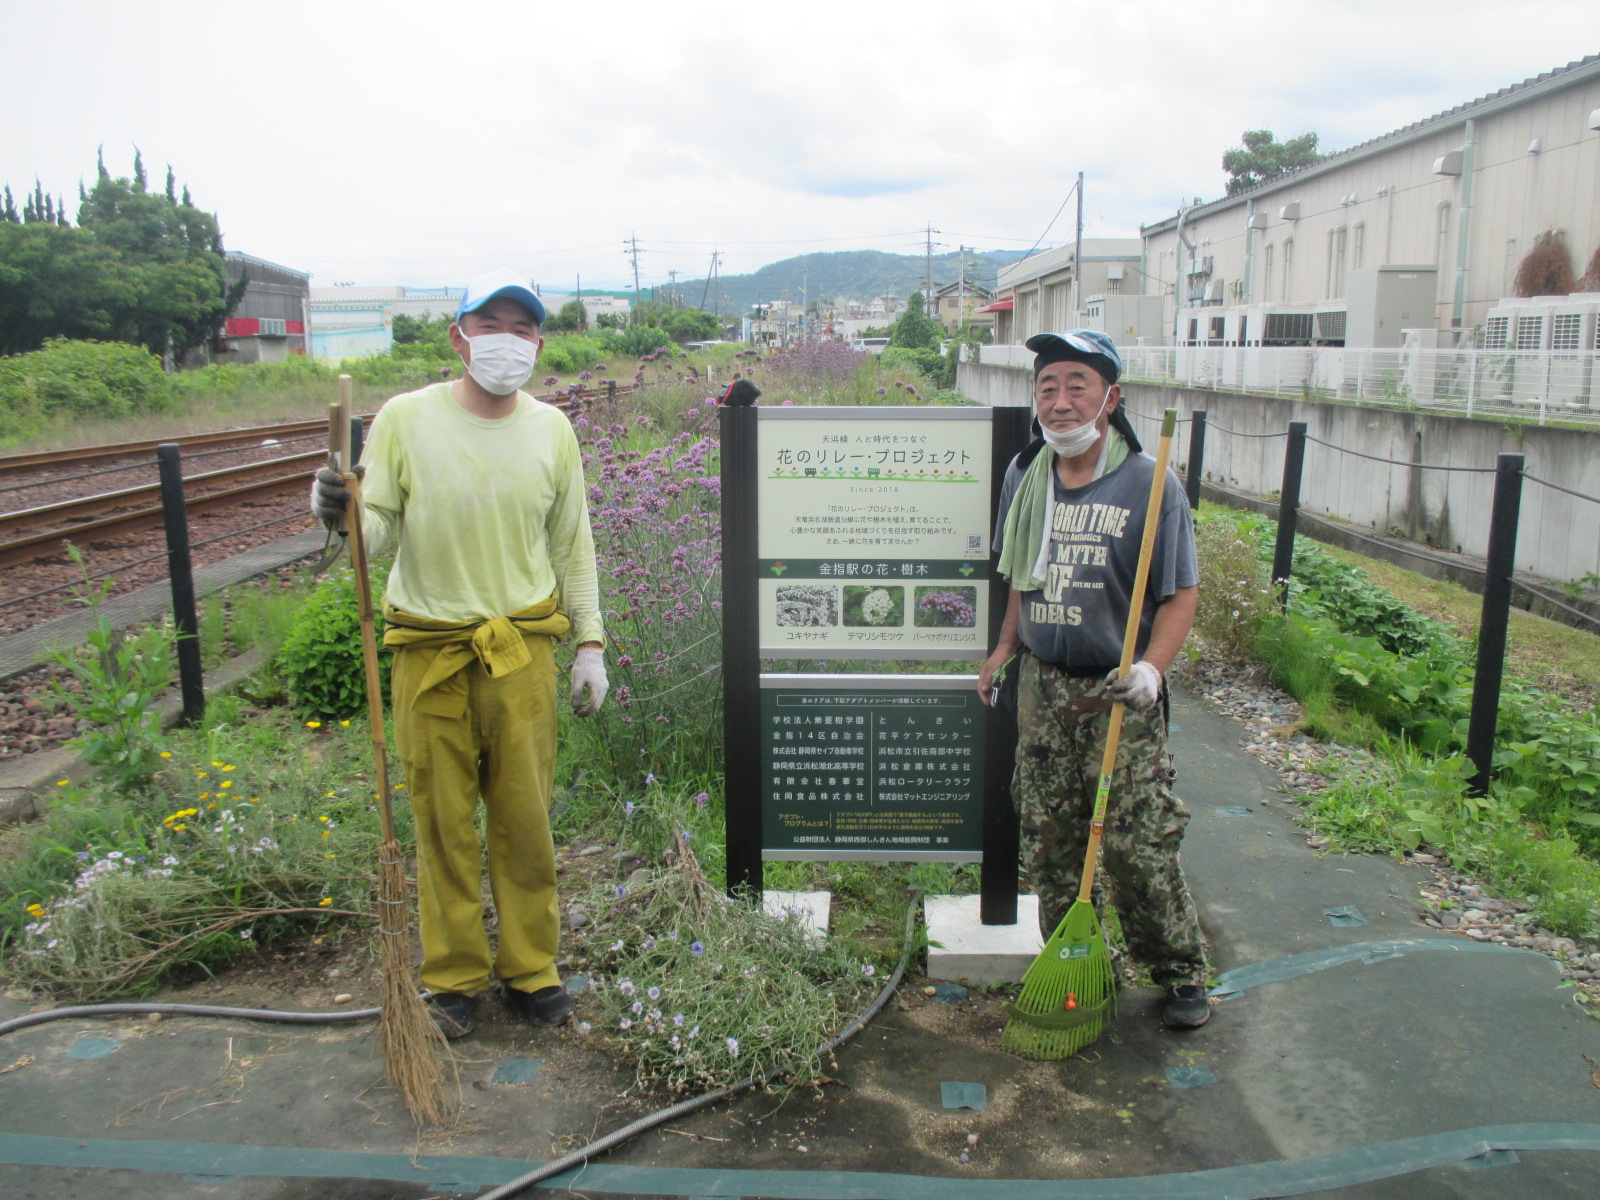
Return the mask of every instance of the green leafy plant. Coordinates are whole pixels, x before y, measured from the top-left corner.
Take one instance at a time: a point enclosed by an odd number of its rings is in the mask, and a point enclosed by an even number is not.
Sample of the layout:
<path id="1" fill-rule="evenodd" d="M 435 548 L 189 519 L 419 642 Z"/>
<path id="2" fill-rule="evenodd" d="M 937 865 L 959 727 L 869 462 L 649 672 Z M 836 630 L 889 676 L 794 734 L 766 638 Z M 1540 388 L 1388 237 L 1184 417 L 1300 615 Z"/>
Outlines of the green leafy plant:
<path id="1" fill-rule="evenodd" d="M 293 709 L 303 717 L 345 718 L 366 711 L 366 695 L 355 574 L 348 565 L 338 567 L 315 588 L 302 607 L 278 655 Z M 380 674 L 386 695 L 390 655 L 380 654 Z"/>
<path id="2" fill-rule="evenodd" d="M 153 702 L 173 678 L 175 633 L 169 626 L 157 625 L 132 634 L 115 630 L 100 608 L 113 583 L 108 578 L 97 586 L 90 585 L 81 552 L 68 542 L 68 553 L 84 577 L 84 583 L 73 591 L 75 599 L 89 609 L 95 621 L 82 646 L 74 652 L 51 651 L 50 659 L 68 670 L 80 686 L 74 690 L 51 683 L 59 700 L 79 721 L 88 722 L 87 728 L 67 744 L 114 787 L 137 789 L 147 784 L 160 762 L 161 721 Z"/>

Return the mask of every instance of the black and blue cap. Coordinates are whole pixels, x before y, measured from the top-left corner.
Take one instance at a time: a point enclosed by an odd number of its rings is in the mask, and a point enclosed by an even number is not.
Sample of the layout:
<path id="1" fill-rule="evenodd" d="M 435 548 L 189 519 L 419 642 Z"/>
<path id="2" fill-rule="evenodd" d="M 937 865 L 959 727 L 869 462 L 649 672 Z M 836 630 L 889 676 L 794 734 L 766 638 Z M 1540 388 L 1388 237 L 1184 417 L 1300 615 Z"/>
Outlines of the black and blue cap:
<path id="1" fill-rule="evenodd" d="M 1116 383 L 1121 374 L 1123 364 L 1114 341 L 1102 331 L 1087 329 L 1074 329 L 1055 333 L 1042 333 L 1029 338 L 1023 345 L 1036 353 L 1034 371 L 1036 375 L 1047 366 L 1064 361 L 1084 362 L 1102 375 L 1108 385 Z"/>
<path id="2" fill-rule="evenodd" d="M 543 326 L 546 319 L 546 309 L 538 295 L 511 268 L 501 268 L 476 277 L 469 282 L 458 307 L 456 318 L 457 322 L 466 314 L 475 311 L 491 300 L 502 296 L 515 300 L 531 311 L 537 324 Z"/>

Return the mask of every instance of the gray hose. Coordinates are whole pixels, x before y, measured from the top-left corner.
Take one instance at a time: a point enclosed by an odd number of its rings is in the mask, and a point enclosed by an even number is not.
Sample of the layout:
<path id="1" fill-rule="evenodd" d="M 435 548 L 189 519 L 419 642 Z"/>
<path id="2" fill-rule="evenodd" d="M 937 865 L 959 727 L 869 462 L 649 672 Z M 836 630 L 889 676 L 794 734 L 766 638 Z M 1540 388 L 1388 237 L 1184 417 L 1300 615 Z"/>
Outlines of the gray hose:
<path id="1" fill-rule="evenodd" d="M 27 1014 L 0 1023 L 0 1036 L 25 1028 L 61 1019 L 118 1015 L 171 1014 L 238 1018 L 285 1023 L 314 1024 L 340 1024 L 379 1018 L 381 1010 L 376 1007 L 328 1013 L 300 1012 L 174 1003 L 158 1003 L 123 1002 L 92 1005 L 71 1006 Z"/>
<path id="2" fill-rule="evenodd" d="M 480 1196 L 478 1200 L 503 1200 L 588 1161 L 648 1130 L 770 1081 L 781 1072 L 774 1071 L 727 1086 L 678 1103 L 641 1118 L 499 1187 Z M 906 916 L 902 955 L 891 976 L 868 1009 L 849 1023 L 820 1049 L 823 1054 L 831 1052 L 865 1027 L 890 999 L 903 977 L 912 950 L 911 939 L 920 893 L 913 897 Z"/>
<path id="3" fill-rule="evenodd" d="M 121 1015 L 171 1014 L 236 1018 L 298 1024 L 341 1024 L 379 1018 L 381 1008 L 369 1008 L 329 1013 L 301 1012 L 174 1003 L 127 1002 L 63 1007 L 24 1015 L 0 1023 L 0 1035 L 60 1019 Z M 779 1072 L 774 1071 L 705 1093 L 652 1113 L 484 1194 L 479 1200 L 498 1200 L 518 1194 L 544 1180 L 576 1167 L 655 1127 L 771 1081 Z M 901 982 L 912 951 L 911 940 L 920 893 L 915 894 L 907 910 L 901 959 L 873 1003 L 820 1048 L 826 1055 L 862 1030 L 884 1007 Z"/>

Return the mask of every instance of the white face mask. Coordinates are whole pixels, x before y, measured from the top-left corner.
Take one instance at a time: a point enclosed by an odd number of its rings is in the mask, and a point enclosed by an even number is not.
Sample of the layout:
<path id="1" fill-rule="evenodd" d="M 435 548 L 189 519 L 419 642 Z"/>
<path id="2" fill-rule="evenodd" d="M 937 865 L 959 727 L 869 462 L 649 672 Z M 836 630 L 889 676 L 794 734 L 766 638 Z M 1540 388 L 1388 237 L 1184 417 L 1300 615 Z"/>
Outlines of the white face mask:
<path id="1" fill-rule="evenodd" d="M 537 359 L 539 344 L 511 333 L 496 333 L 468 336 L 463 333 L 470 349 L 470 361 L 465 360 L 467 371 L 477 383 L 492 395 L 505 396 L 514 393 L 529 380 Z"/>
<path id="2" fill-rule="evenodd" d="M 1089 421 L 1073 429 L 1058 433 L 1053 431 L 1040 422 L 1041 433 L 1044 440 L 1057 454 L 1067 458 L 1073 458 L 1086 452 L 1094 445 L 1100 435 L 1097 423 L 1109 399 L 1109 387 L 1100 409 Z"/>

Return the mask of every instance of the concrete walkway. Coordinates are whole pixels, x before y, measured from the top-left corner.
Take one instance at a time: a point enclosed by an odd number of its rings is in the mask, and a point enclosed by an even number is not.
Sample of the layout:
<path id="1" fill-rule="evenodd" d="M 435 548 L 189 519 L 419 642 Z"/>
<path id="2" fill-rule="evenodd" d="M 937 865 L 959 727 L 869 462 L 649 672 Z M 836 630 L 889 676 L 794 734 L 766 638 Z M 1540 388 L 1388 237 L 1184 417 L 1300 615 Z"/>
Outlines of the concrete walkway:
<path id="1" fill-rule="evenodd" d="M 327 536 L 319 529 L 270 542 L 193 571 L 196 596 L 206 595 L 321 552 Z M 77 605 L 66 615 L 0 640 L 0 683 L 47 663 L 51 649 L 75 647 L 95 624 L 89 609 Z M 109 599 L 100 605 L 101 612 L 115 628 L 122 629 L 150 620 L 172 609 L 171 585 L 164 580 Z M 64 605 L 70 602 L 70 592 L 60 592 Z"/>
<path id="2" fill-rule="evenodd" d="M 1062 1063 L 1024 1063 L 997 1050 L 998 1001 L 979 992 L 955 1010 L 912 989 L 839 1053 L 831 1084 L 782 1096 L 756 1092 L 647 1134 L 556 1185 L 591 1196 L 904 1197 L 908 1200 L 1191 1197 L 1195 1200 L 1322 1194 L 1370 1200 L 1592 1198 L 1600 1175 L 1600 1067 L 1600 1026 L 1567 1001 L 1553 965 L 1540 955 L 1435 936 L 1415 921 L 1422 872 L 1384 859 L 1315 855 L 1267 769 L 1238 749 L 1238 726 L 1182 696 L 1175 706 L 1178 789 L 1195 811 L 1184 856 L 1225 994 L 1206 1028 L 1178 1035 L 1161 1029 L 1154 992 L 1125 992 L 1117 1026 L 1080 1056 Z M 369 1027 L 299 1028 L 200 1018 L 69 1020 L 20 1031 L 0 1040 L 0 1193 L 9 1198 L 373 1198 L 474 1194 L 632 1119 L 643 1109 L 625 1093 L 629 1075 L 594 1059 L 571 1031 L 537 1032 L 494 1015 L 460 1050 L 468 1108 L 460 1128 L 419 1141 L 382 1079 Z M 24 1006 L 0 1000 L 0 1018 Z"/>

